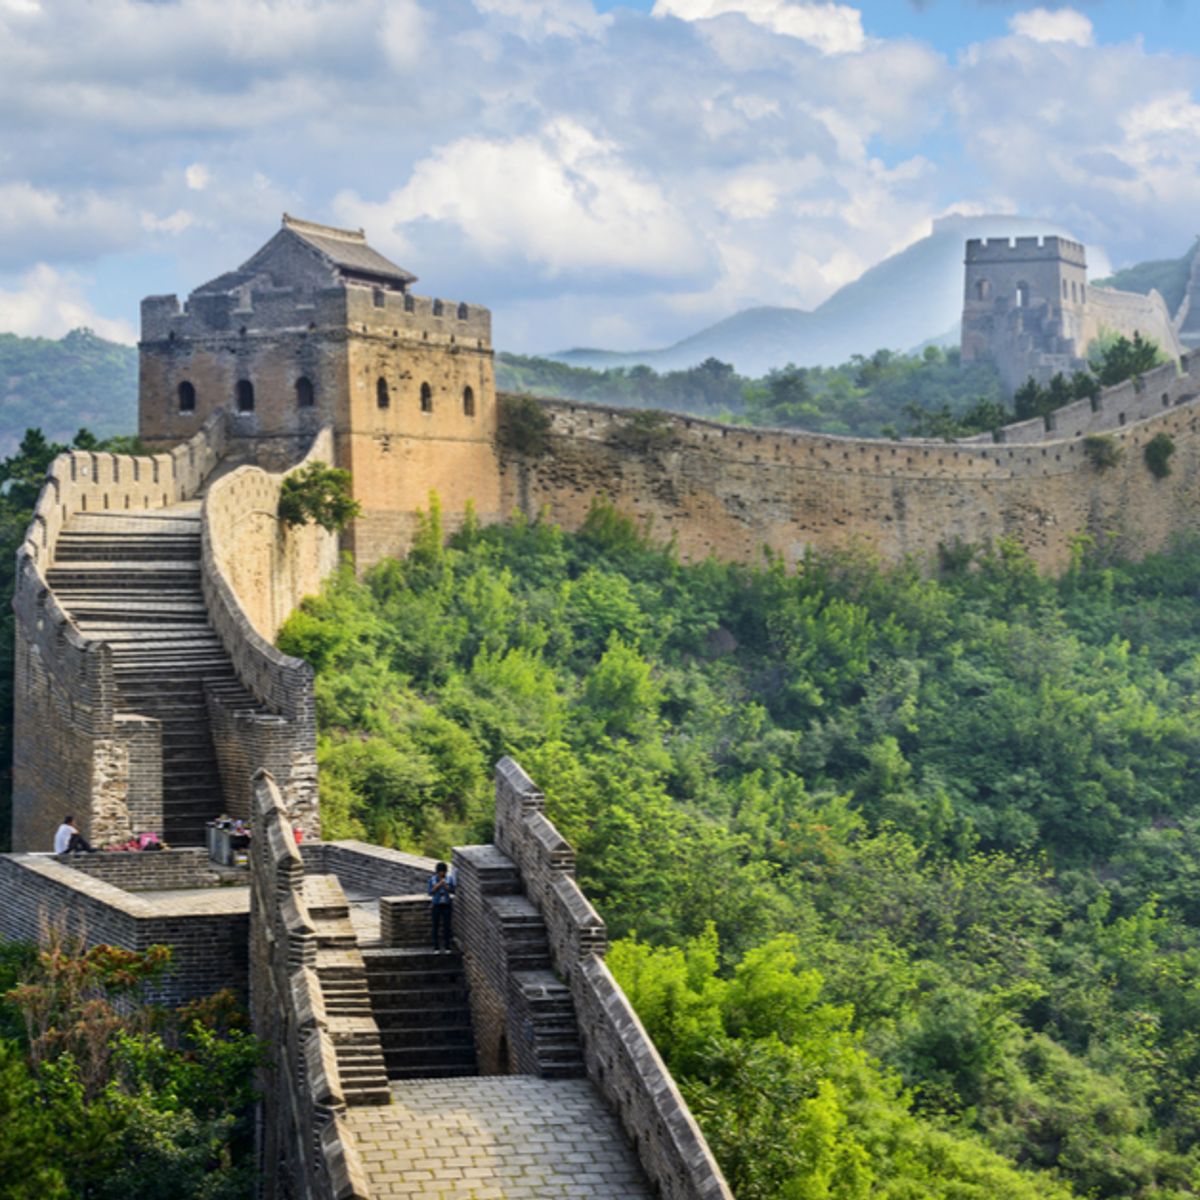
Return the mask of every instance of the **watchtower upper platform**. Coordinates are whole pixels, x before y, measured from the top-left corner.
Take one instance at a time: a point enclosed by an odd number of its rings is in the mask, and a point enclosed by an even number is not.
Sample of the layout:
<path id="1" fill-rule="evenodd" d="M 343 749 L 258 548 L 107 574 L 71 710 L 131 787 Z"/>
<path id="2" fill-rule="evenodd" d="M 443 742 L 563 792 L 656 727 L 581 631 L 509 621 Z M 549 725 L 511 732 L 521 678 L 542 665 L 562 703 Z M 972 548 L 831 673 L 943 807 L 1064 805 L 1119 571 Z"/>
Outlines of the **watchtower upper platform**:
<path id="1" fill-rule="evenodd" d="M 414 513 L 436 489 L 448 512 L 461 512 L 472 499 L 480 515 L 498 513 L 499 481 L 494 459 L 495 395 L 490 312 L 479 305 L 412 295 L 415 276 L 370 245 L 364 232 L 321 225 L 284 214 L 280 230 L 240 266 L 196 287 L 183 306 L 173 294 L 143 300 L 140 352 L 139 432 L 154 447 L 185 441 L 220 407 L 231 411 L 233 443 L 265 466 L 280 468 L 300 457 L 319 428 L 333 426 L 337 465 L 351 470 L 364 514 L 349 533 L 348 545 L 362 564 L 405 549 Z"/>

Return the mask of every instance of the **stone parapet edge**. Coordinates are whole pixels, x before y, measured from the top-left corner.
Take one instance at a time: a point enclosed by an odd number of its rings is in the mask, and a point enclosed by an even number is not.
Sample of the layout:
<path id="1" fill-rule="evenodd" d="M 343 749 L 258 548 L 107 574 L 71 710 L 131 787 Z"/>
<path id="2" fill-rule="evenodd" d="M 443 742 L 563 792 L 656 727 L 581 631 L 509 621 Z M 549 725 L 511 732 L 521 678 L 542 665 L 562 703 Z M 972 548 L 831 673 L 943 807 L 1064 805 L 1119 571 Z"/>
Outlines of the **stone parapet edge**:
<path id="1" fill-rule="evenodd" d="M 574 854 L 544 813 L 544 797 L 515 760 L 505 757 L 497 764 L 495 846 L 517 865 L 527 897 L 539 908 L 549 936 L 551 958 L 556 972 L 567 982 L 576 1006 L 587 1073 L 618 1117 L 657 1193 L 669 1200 L 733 1200 L 732 1192 L 674 1081 L 629 1002 L 605 964 L 606 934 L 604 924 L 574 879 Z"/>

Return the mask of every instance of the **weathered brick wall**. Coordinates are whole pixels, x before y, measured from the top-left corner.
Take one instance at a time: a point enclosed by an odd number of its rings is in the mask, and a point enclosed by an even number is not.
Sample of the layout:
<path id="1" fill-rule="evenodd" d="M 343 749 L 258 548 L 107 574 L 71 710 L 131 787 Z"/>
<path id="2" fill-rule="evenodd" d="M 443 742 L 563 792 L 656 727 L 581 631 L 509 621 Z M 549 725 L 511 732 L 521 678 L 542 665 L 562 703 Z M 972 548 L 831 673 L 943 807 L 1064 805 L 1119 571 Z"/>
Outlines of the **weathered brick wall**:
<path id="1" fill-rule="evenodd" d="M 361 570 L 382 558 L 406 552 L 412 540 L 417 509 L 427 509 L 431 490 L 438 493 L 447 530 L 457 529 L 470 502 L 483 523 L 503 518 L 495 442 L 497 419 L 489 311 L 479 306 L 389 294 L 384 307 L 375 308 L 370 293 L 358 288 L 347 293 L 347 322 L 350 329 L 348 412 L 337 430 L 339 464 L 352 470 L 355 495 L 365 511 L 348 532 L 347 544 Z M 378 381 L 388 384 L 387 407 L 379 406 Z"/>
<path id="2" fill-rule="evenodd" d="M 254 1032 L 275 1054 L 261 1072 L 260 1087 L 264 1099 L 259 1144 L 262 1200 L 369 1200 L 369 1193 L 353 1141 L 345 1126 L 346 1105 L 316 966 L 317 936 L 303 899 L 304 864 L 278 788 L 270 776 L 261 772 L 255 779 L 255 834 L 251 843 L 250 949 L 251 953 L 250 1005 Z"/>
<path id="3" fill-rule="evenodd" d="M 544 798 L 514 760 L 504 758 L 496 768 L 496 847 L 517 865 L 527 897 L 539 908 L 548 930 L 554 967 L 570 988 L 576 1009 L 588 1075 L 618 1116 L 658 1194 L 670 1200 L 706 1200 L 733 1196 L 674 1082 L 629 1003 L 605 965 L 605 927 L 574 881 L 574 854 L 544 815 Z"/>
<path id="4" fill-rule="evenodd" d="M 245 994 L 247 978 L 248 898 L 243 890 L 197 889 L 194 902 L 185 897 L 166 904 L 154 903 L 99 876 L 125 869 L 98 859 L 137 858 L 146 878 L 156 877 L 162 887 L 180 886 L 169 881 L 177 868 L 181 879 L 187 868 L 157 860 L 171 852 L 153 854 L 80 856 L 67 862 L 45 855 L 0 855 L 0 933 L 6 938 L 38 942 L 51 927 L 92 946 L 105 943 L 140 952 L 160 943 L 173 947 L 172 970 L 165 980 L 149 989 L 150 999 L 173 1005 L 209 995 L 226 986 Z"/>
<path id="5" fill-rule="evenodd" d="M 83 831 L 94 842 L 121 839 L 132 831 L 134 820 L 147 815 L 147 774 L 155 769 L 155 744 L 147 729 L 116 721 L 111 655 L 105 645 L 84 638 L 49 588 L 45 577 L 60 533 L 69 516 L 79 512 L 144 510 L 163 507 L 194 495 L 224 453 L 227 444 L 224 421 L 219 414 L 207 421 L 191 440 L 166 453 L 145 457 L 76 451 L 61 455 L 53 461 L 17 559 L 13 604 L 15 612 L 13 846 L 20 850 L 49 850 L 54 831 L 65 812 L 73 809 Z"/>
<path id="6" fill-rule="evenodd" d="M 1015 537 L 1047 571 L 1066 568 L 1077 533 L 1112 536 L 1118 550 L 1137 557 L 1166 547 L 1174 535 L 1194 530 L 1200 497 L 1200 441 L 1194 397 L 1200 389 L 1200 355 L 1192 355 L 1179 376 L 1169 367 L 1105 393 L 1095 415 L 1086 401 L 1055 415 L 1059 432 L 1046 433 L 1044 421 L 1009 428 L 1004 444 L 866 440 L 740 427 L 666 414 L 649 433 L 636 427 L 628 410 L 559 401 L 542 402 L 551 423 L 548 453 L 531 457 L 504 450 L 501 466 L 505 510 L 517 507 L 532 518 L 542 511 L 567 528 L 579 528 L 596 498 L 608 498 L 619 510 L 647 523 L 656 537 L 676 537 L 682 557 L 754 561 L 766 545 L 792 565 L 808 550 L 863 545 L 893 563 L 909 555 L 932 567 L 941 544 L 984 543 Z M 1085 431 L 1110 433 L 1124 452 L 1115 468 L 1096 470 L 1082 445 Z M 1176 445 L 1170 477 L 1157 480 L 1144 465 L 1143 448 L 1159 432 L 1170 434 Z"/>
<path id="7" fill-rule="evenodd" d="M 338 563 L 338 537 L 316 525 L 287 526 L 278 519 L 278 506 L 283 480 L 290 472 L 270 473 L 254 466 L 244 466 L 214 482 L 204 501 L 204 531 L 211 554 L 211 567 L 226 579 L 250 625 L 266 642 L 273 642 L 279 628 L 304 596 L 315 594 Z M 313 439 L 295 471 L 312 462 L 334 462 L 333 428 L 326 426 Z"/>
<path id="8" fill-rule="evenodd" d="M 351 839 L 326 842 L 304 839 L 300 848 L 306 869 L 315 873 L 335 874 L 345 888 L 364 895 L 383 896 L 425 891 L 428 878 L 434 871 L 436 860 Z"/>
<path id="9" fill-rule="evenodd" d="M 248 465 L 216 481 L 204 499 L 202 529 L 202 585 L 210 619 L 233 664 L 239 679 L 269 712 L 257 713 L 231 707 L 219 692 L 209 693 L 209 711 L 228 812 L 246 818 L 251 808 L 250 779 L 254 771 L 264 767 L 279 781 L 292 817 L 308 837 L 320 836 L 315 748 L 316 730 L 310 665 L 282 653 L 271 644 L 280 624 L 306 594 L 314 593 L 337 562 L 337 537 L 312 524 L 289 529 L 277 519 L 278 502 L 283 477 Z M 318 434 L 302 463 L 332 459 L 332 433 L 327 427 Z"/>
<path id="10" fill-rule="evenodd" d="M 92 878 L 101 880 L 128 892 L 217 887 L 220 878 L 205 848 L 188 847 L 155 851 L 111 851 L 100 853 L 56 856 L 56 861 Z"/>

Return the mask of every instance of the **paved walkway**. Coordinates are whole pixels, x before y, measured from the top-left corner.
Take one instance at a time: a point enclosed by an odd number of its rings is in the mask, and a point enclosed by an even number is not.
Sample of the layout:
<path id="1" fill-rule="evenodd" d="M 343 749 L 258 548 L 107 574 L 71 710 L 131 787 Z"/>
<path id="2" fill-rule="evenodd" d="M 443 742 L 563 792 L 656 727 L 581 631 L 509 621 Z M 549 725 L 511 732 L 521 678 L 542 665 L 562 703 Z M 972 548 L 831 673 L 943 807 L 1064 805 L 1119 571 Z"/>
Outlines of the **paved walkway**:
<path id="1" fill-rule="evenodd" d="M 348 1116 L 375 1200 L 561 1200 L 575 1198 L 594 1200 L 648 1200 L 652 1193 L 630 1146 L 589 1080 L 545 1080 L 528 1076 L 491 1076 L 437 1080 L 392 1082 L 393 1104 L 387 1107 L 350 1107 Z"/>

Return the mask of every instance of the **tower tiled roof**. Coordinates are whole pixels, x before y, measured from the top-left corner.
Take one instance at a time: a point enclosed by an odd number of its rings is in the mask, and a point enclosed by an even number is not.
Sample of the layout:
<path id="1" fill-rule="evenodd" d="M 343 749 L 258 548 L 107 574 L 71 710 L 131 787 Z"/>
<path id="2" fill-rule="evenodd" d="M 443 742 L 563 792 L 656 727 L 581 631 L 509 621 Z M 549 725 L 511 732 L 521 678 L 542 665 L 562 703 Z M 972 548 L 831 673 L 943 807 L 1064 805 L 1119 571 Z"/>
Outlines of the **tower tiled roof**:
<path id="1" fill-rule="evenodd" d="M 368 244 L 363 230 L 347 230 L 307 221 L 284 214 L 283 228 L 293 233 L 328 258 L 344 273 L 359 276 L 366 276 L 408 284 L 416 280 L 416 276 L 393 263 Z"/>
<path id="2" fill-rule="evenodd" d="M 222 274 L 195 289 L 193 295 L 228 293 L 247 286 L 284 287 L 302 285 L 332 286 L 352 280 L 360 283 L 388 285 L 404 290 L 418 279 L 415 275 L 392 262 L 368 244 L 363 230 L 347 230 L 303 220 L 284 213 L 280 230 L 240 267 Z M 299 256 L 288 251 L 296 249 L 296 241 L 305 247 Z"/>

